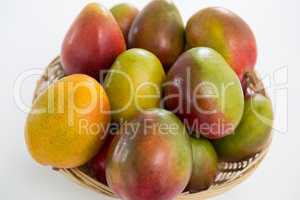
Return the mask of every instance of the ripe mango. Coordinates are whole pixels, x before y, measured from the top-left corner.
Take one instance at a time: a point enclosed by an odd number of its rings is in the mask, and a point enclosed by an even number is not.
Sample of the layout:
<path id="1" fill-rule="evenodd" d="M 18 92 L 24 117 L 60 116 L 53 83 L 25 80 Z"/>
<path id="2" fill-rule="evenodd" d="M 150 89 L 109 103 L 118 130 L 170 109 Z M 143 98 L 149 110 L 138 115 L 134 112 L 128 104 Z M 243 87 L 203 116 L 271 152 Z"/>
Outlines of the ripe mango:
<path id="1" fill-rule="evenodd" d="M 119 56 L 114 63 L 111 70 L 107 75 L 104 82 L 104 86 L 110 100 L 112 111 L 112 117 L 114 121 L 120 122 L 129 120 L 139 112 L 142 112 L 147 109 L 159 107 L 160 103 L 162 83 L 165 79 L 165 73 L 161 64 L 157 57 L 150 52 L 142 49 L 130 49 Z"/>
<path id="2" fill-rule="evenodd" d="M 111 65 L 119 54 L 126 50 L 126 44 L 119 26 L 110 12 L 102 6 L 96 3 L 90 3 L 83 9 L 72 25 L 65 37 L 62 46 L 61 55 L 61 59 L 66 75 L 80 73 L 89 75 L 99 80 L 101 74 L 101 70 L 109 69 Z"/>
<path id="3" fill-rule="evenodd" d="M 263 150 L 270 141 L 273 121 L 273 113 L 271 100 L 261 94 L 256 94 L 245 100 L 245 110 L 241 122 L 233 134 L 222 139 L 214 141 L 214 145 L 220 158 L 225 161 L 238 161 L 246 159 L 250 157 Z"/>
<path id="4" fill-rule="evenodd" d="M 232 67 L 239 77 L 241 81 L 245 73 L 254 69 L 257 57 L 257 52 L 256 41 L 253 33 L 247 23 L 236 14 L 226 9 L 217 7 L 209 7 L 201 10 L 189 19 L 186 29 L 186 39 L 187 43 L 190 48 L 203 46 L 212 48 L 219 52 L 225 59 L 231 67 Z"/>
<path id="5" fill-rule="evenodd" d="M 178 10 L 173 2 L 169 0 L 153 0 L 143 9 L 135 19 L 129 32 L 128 39 L 128 46 L 131 48 L 142 48 L 150 51 L 156 55 L 160 60 L 167 71 L 172 65 L 176 60 L 179 55 L 183 52 L 185 44 L 184 31 L 184 27 L 182 19 Z"/>
<path id="6" fill-rule="evenodd" d="M 239 123 L 243 114 L 244 104 L 244 98 L 241 84 L 237 76 L 221 55 L 213 49 L 201 47 L 191 49 L 180 56 L 168 73 L 164 89 L 165 96 L 164 101 L 167 108 L 178 115 L 188 128 L 191 133 L 194 132 L 210 139 L 218 139 L 223 137 L 232 133 Z"/>
<path id="7" fill-rule="evenodd" d="M 106 175 L 108 184 L 112 189 L 121 199 L 140 200 L 172 200 L 185 189 L 190 177 L 192 168 L 192 157 L 191 148 L 186 130 L 182 123 L 173 113 L 160 109 L 154 109 L 137 116 L 131 121 L 127 125 L 123 125 L 110 147 L 106 171 Z"/>
<path id="8" fill-rule="evenodd" d="M 128 33 L 135 18 L 138 15 L 139 11 L 137 8 L 130 4 L 126 3 L 120 3 L 122 4 L 115 5 L 115 6 L 111 8 L 111 12 L 119 25 L 123 33 L 123 35 L 126 41 L 127 41 L 128 35 Z"/>
<path id="9" fill-rule="evenodd" d="M 192 148 L 193 164 L 193 168 L 191 178 L 188 185 L 188 188 L 190 192 L 197 192 L 208 189 L 212 184 L 214 181 L 218 171 L 218 157 L 216 152 L 213 146 L 210 142 L 211 141 L 201 138 L 190 138 L 190 140 Z"/>
<path id="10" fill-rule="evenodd" d="M 72 168 L 80 166 L 84 164 L 92 158 L 99 150 L 105 138 L 106 129 L 110 119 L 110 106 L 108 98 L 102 86 L 94 79 L 86 75 L 77 74 L 68 76 L 54 83 L 35 100 L 33 104 L 32 109 L 27 118 L 25 132 L 26 143 L 31 156 L 39 163 L 43 165 L 47 165 L 58 168 Z"/>

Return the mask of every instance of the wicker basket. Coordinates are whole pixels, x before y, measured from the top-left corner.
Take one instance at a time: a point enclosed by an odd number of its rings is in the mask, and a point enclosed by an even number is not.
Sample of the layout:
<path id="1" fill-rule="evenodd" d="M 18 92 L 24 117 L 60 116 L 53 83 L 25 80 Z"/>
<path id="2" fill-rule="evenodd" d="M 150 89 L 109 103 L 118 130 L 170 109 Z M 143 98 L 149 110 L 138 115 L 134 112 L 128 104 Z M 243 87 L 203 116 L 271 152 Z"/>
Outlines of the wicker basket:
<path id="1" fill-rule="evenodd" d="M 205 199 L 216 196 L 225 192 L 231 189 L 242 182 L 250 176 L 254 172 L 266 155 L 268 148 L 265 149 L 265 150 L 248 159 L 243 161 L 230 163 L 226 162 L 219 163 L 218 169 L 219 171 L 214 183 L 208 190 L 197 193 L 192 194 L 188 192 L 180 194 L 177 198 L 177 200 L 198 200 Z M 117 198 L 117 196 L 113 193 L 109 187 L 99 182 L 90 175 L 88 170 L 86 166 L 72 169 L 54 169 L 69 177 L 75 181 L 82 186 L 100 193 L 110 197 Z M 51 84 L 65 76 L 62 66 L 60 62 L 60 57 L 58 57 L 50 63 L 42 76 L 38 82 L 36 88 L 34 95 L 34 99 L 44 90 Z M 254 73 L 249 77 L 251 80 L 253 88 L 262 88 L 261 92 L 265 94 L 262 84 Z"/>

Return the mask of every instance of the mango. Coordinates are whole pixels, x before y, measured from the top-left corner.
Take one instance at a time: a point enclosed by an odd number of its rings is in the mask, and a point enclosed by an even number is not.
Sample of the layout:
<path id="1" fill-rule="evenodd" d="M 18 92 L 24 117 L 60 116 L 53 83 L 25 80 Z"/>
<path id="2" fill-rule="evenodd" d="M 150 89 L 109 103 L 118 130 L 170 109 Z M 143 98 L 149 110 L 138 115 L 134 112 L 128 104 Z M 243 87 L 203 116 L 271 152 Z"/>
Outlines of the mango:
<path id="1" fill-rule="evenodd" d="M 112 111 L 112 119 L 117 122 L 128 121 L 138 113 L 151 108 L 160 107 L 162 84 L 165 79 L 165 73 L 161 64 L 157 57 L 150 52 L 142 49 L 131 49 L 118 56 L 111 69 L 107 75 L 104 82 L 104 86 L 110 100 Z"/>
<path id="2" fill-rule="evenodd" d="M 123 125 L 110 147 L 106 170 L 106 177 L 109 185 L 112 189 L 121 199 L 140 200 L 147 200 L 151 199 L 160 200 L 172 200 L 185 189 L 190 177 L 192 169 L 192 157 L 191 148 L 186 130 L 181 121 L 172 113 L 162 109 L 152 109 L 137 116 L 128 123 Z"/>
<path id="3" fill-rule="evenodd" d="M 257 58 L 257 50 L 255 37 L 252 31 L 246 22 L 234 13 L 226 9 L 218 7 L 209 7 L 211 8 L 206 8 L 199 11 L 189 19 L 186 29 L 186 40 L 190 48 L 203 46 L 212 48 L 219 52 L 242 80 L 245 73 L 253 70 L 255 66 Z"/>
<path id="4" fill-rule="evenodd" d="M 94 78 L 99 80 L 102 75 L 105 74 L 105 70 L 109 69 L 117 56 L 121 53 L 126 50 L 126 46 L 124 38 L 119 26 L 110 12 L 102 6 L 96 3 L 90 3 L 84 8 L 76 19 L 67 33 L 62 44 L 61 59 L 65 72 L 67 75 L 79 73 L 90 75 Z"/>
<path id="5" fill-rule="evenodd" d="M 273 120 L 273 113 L 271 100 L 267 97 L 261 94 L 256 94 L 246 99 L 245 104 L 245 110 L 241 122 L 233 134 L 222 139 L 214 141 L 214 145 L 220 158 L 225 161 L 238 161 L 247 159 L 266 148 L 269 143 L 271 139 L 271 135 Z"/>
<path id="6" fill-rule="evenodd" d="M 110 120 L 110 106 L 108 98 L 102 86 L 94 79 L 86 75 L 78 74 L 68 76 L 54 83 L 37 98 L 33 104 L 32 109 L 27 118 L 25 130 L 25 137 L 27 146 L 30 153 L 34 160 L 43 165 L 48 165 L 57 168 L 72 168 L 80 166 L 84 164 L 96 155 L 101 147 L 106 135 L 106 129 Z"/>
<path id="7" fill-rule="evenodd" d="M 135 18 L 138 15 L 139 11 L 137 8 L 130 4 L 126 3 L 120 3 L 122 4 L 115 5 L 115 6 L 111 8 L 111 12 L 119 25 L 122 31 L 124 37 L 127 42 L 128 34 L 128 33 Z"/>
<path id="8" fill-rule="evenodd" d="M 218 157 L 216 152 L 213 146 L 210 141 L 202 138 L 197 139 L 195 138 L 190 138 L 190 140 L 192 148 L 193 168 L 191 178 L 188 185 L 188 188 L 191 193 L 202 191 L 208 189 L 213 183 L 217 174 L 218 170 Z"/>
<path id="9" fill-rule="evenodd" d="M 182 19 L 178 10 L 173 2 L 169 0 L 153 0 L 143 9 L 135 19 L 129 32 L 128 39 L 128 46 L 131 48 L 142 48 L 150 51 L 156 55 L 160 60 L 165 68 L 166 72 L 176 60 L 179 55 L 183 52 L 185 45 L 184 27 Z"/>
<path id="10" fill-rule="evenodd" d="M 166 82 L 164 85 L 164 101 L 166 108 L 177 114 L 186 125 L 190 132 L 202 135 L 210 139 L 218 139 L 233 133 L 242 118 L 244 106 L 244 100 L 242 86 L 237 76 L 221 55 L 213 49 L 204 47 L 190 49 L 180 56 L 168 73 Z"/>
<path id="11" fill-rule="evenodd" d="M 110 134 L 109 134 L 106 139 L 100 150 L 96 156 L 89 162 L 89 166 L 90 172 L 92 175 L 94 177 L 99 181 L 102 183 L 107 185 L 105 169 L 106 169 L 106 164 L 109 148 L 113 140 L 114 136 Z"/>

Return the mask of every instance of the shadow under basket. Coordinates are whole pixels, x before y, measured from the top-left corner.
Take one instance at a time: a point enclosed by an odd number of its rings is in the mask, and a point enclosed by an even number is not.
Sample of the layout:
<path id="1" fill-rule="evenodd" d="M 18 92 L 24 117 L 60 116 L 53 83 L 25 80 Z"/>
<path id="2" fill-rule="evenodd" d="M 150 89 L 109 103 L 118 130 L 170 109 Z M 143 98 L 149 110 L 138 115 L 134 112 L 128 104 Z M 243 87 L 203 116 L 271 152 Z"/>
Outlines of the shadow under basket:
<path id="1" fill-rule="evenodd" d="M 216 196 L 225 192 L 231 189 L 239 184 L 249 177 L 255 171 L 266 155 L 270 144 L 270 142 L 265 149 L 261 152 L 246 160 L 242 160 L 238 162 L 220 162 L 218 166 L 218 174 L 212 186 L 208 189 L 204 191 L 197 193 L 191 193 L 187 192 L 183 193 L 176 198 L 178 200 L 201 200 Z M 54 169 L 63 174 L 79 184 L 84 187 L 113 198 L 118 198 L 112 191 L 109 187 L 99 182 L 94 178 L 90 174 L 86 166 L 82 166 L 82 167 L 70 169 Z M 35 91 L 33 100 L 35 100 L 37 96 L 47 88 L 51 84 L 65 76 L 60 60 L 60 57 L 57 57 L 49 64 L 44 73 L 38 82 Z M 262 83 L 257 77 L 255 73 L 252 73 L 247 76 L 250 82 L 250 88 L 254 89 L 261 88 L 260 91 L 265 94 L 265 91 Z"/>

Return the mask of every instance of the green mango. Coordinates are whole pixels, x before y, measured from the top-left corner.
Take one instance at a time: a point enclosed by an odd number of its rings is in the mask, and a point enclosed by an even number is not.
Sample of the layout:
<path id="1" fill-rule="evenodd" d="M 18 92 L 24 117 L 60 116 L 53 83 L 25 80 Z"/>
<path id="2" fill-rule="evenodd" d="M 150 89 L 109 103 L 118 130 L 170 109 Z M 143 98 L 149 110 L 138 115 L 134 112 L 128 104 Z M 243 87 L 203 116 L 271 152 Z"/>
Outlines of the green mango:
<path id="1" fill-rule="evenodd" d="M 137 8 L 130 4 L 126 3 L 123 3 L 116 5 L 110 9 L 111 12 L 118 23 L 123 33 L 125 39 L 127 42 L 128 33 L 133 22 L 139 11 Z"/>
<path id="2" fill-rule="evenodd" d="M 199 47 L 187 51 L 180 56 L 169 71 L 167 77 L 166 84 L 164 84 L 164 91 L 166 108 L 176 113 L 186 125 L 191 133 L 198 133 L 210 139 L 220 139 L 232 133 L 238 125 L 243 115 L 244 103 L 244 98 L 241 84 L 237 76 L 221 55 L 213 49 L 204 47 Z"/>
<path id="3" fill-rule="evenodd" d="M 273 121 L 273 115 L 272 104 L 270 99 L 260 94 L 256 94 L 246 99 L 245 104 L 245 108 L 243 116 L 241 121 L 239 125 L 233 134 L 222 139 L 214 141 L 214 145 L 220 158 L 225 161 L 238 161 L 246 159 L 250 157 L 263 150 L 269 143 L 271 138 L 271 134 Z"/>
<path id="4" fill-rule="evenodd" d="M 190 137 L 190 141 L 192 148 L 193 168 L 191 178 L 188 185 L 188 188 L 190 192 L 197 192 L 208 189 L 212 184 L 213 183 L 218 171 L 218 159 L 217 154 L 213 146 L 209 140 L 200 138 L 199 139 L 191 138 Z"/>
<path id="5" fill-rule="evenodd" d="M 118 122 L 130 120 L 133 117 L 138 113 L 146 109 L 160 107 L 161 91 L 162 84 L 165 79 L 165 73 L 159 60 L 155 55 L 148 51 L 141 49 L 131 49 L 118 56 L 111 69 L 105 78 L 104 83 L 104 87 L 110 100 L 112 112 L 112 119 Z"/>

